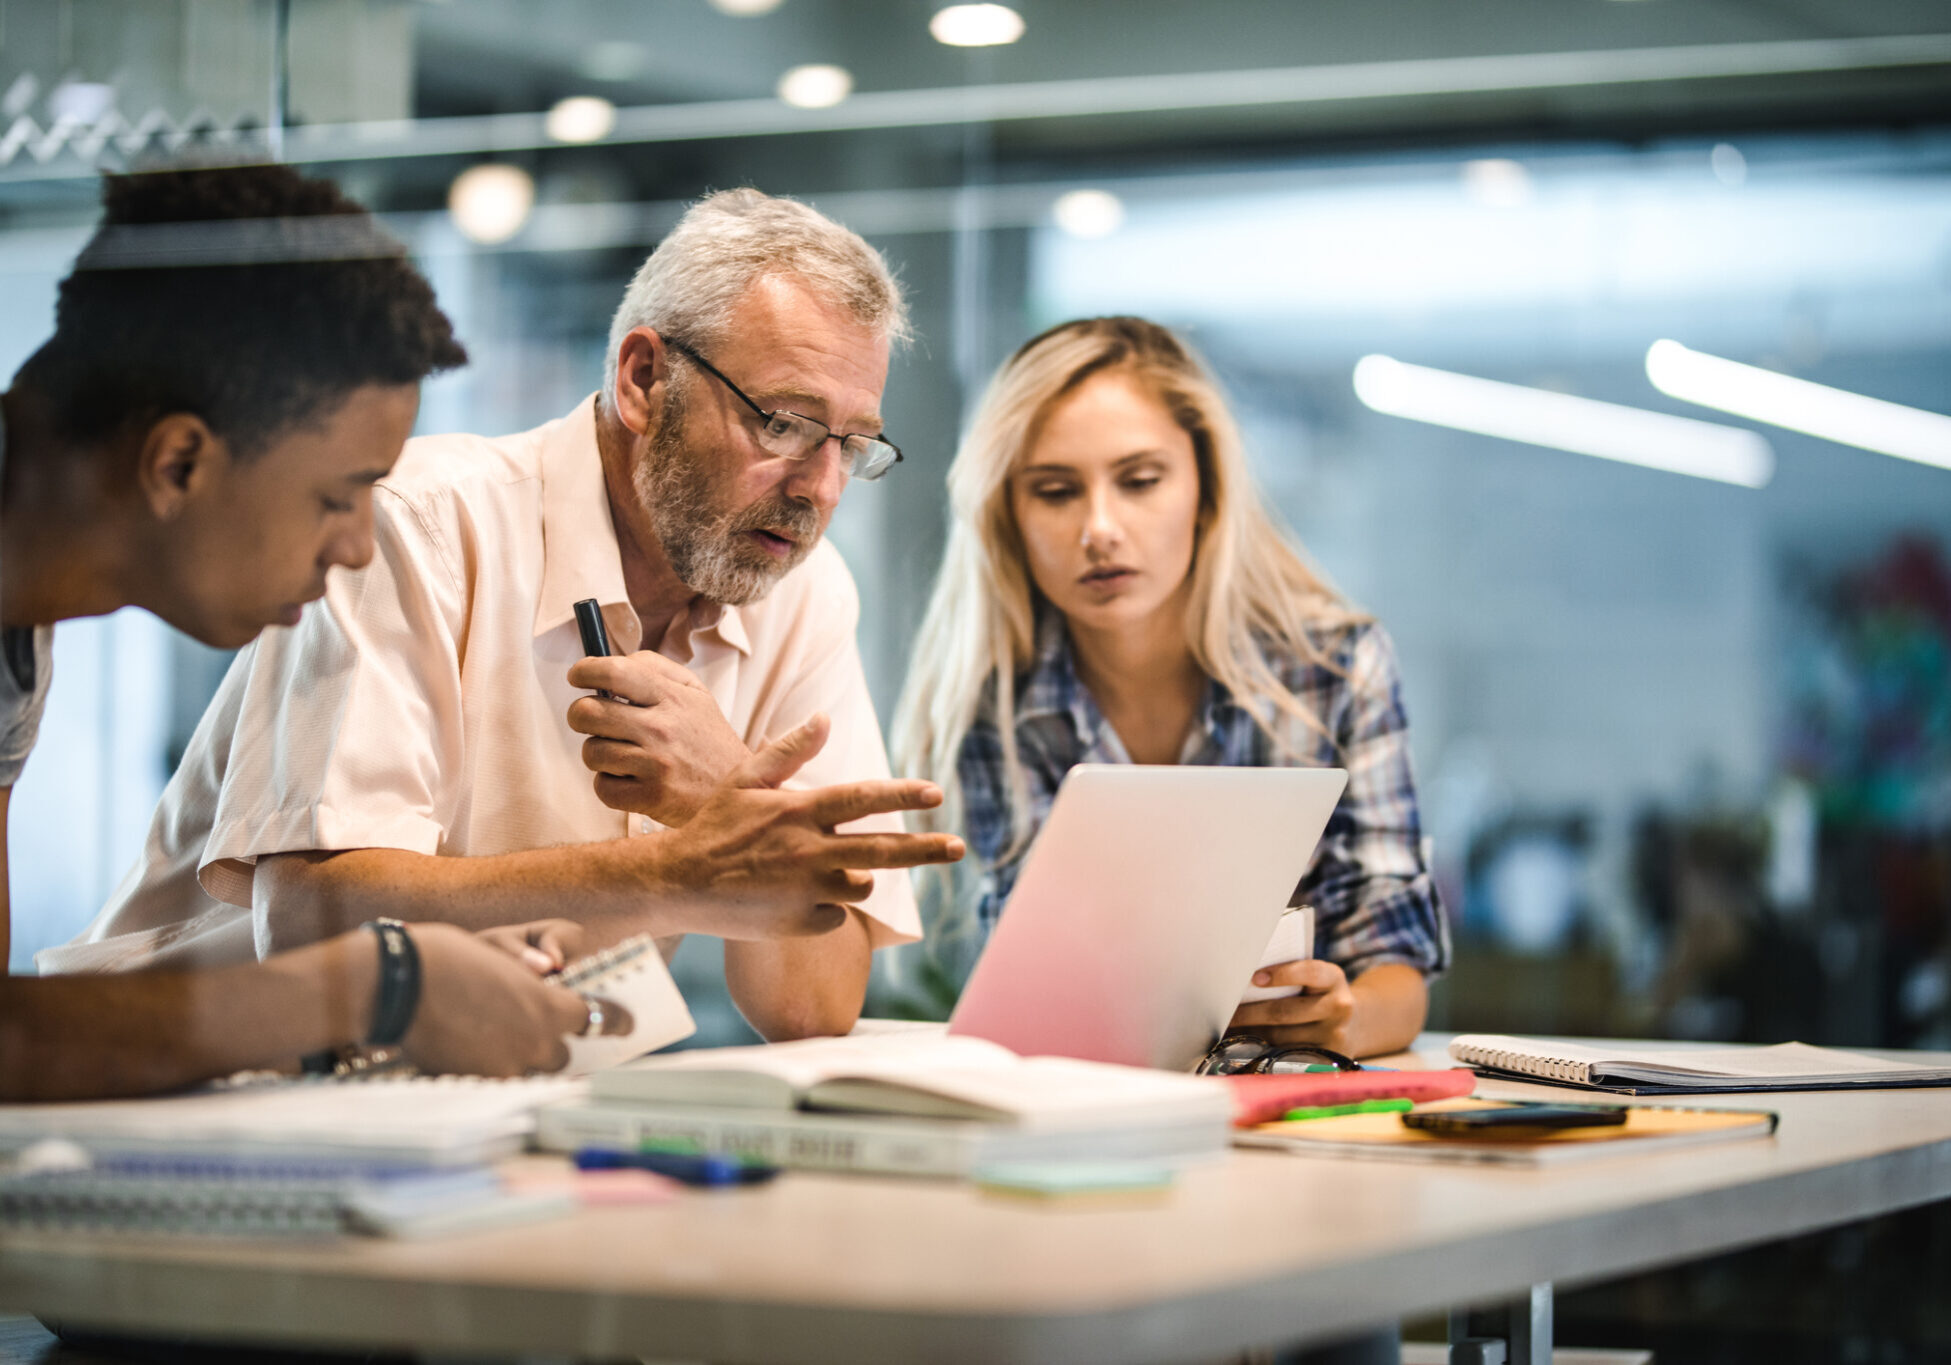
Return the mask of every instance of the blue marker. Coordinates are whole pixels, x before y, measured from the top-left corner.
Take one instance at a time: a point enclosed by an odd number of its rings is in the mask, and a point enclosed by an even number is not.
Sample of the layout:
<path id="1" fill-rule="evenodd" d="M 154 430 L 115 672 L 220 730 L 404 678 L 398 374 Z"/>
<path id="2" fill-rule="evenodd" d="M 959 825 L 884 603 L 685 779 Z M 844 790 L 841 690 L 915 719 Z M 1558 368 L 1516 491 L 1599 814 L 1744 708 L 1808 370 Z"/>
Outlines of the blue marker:
<path id="1" fill-rule="evenodd" d="M 693 1186 L 712 1187 L 763 1183 L 778 1175 L 778 1168 L 719 1154 L 689 1154 L 658 1151 L 628 1151 L 604 1148 L 585 1148 L 575 1153 L 574 1162 L 578 1169 L 591 1170 L 628 1168 L 648 1170 Z"/>

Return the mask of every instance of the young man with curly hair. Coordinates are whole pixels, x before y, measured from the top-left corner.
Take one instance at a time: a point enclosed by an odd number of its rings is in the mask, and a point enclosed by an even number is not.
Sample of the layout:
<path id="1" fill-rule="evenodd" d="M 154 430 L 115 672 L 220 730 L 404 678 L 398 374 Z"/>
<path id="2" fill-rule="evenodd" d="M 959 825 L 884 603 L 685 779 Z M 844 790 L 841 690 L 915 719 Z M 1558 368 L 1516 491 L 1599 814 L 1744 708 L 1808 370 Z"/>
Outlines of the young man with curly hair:
<path id="1" fill-rule="evenodd" d="M 467 360 L 427 284 L 370 216 L 330 185 L 274 166 L 109 177 L 102 224 L 61 286 L 55 333 L 22 367 L 0 401 L 0 960 L 7 954 L 4 820 L 12 789 L 33 746 L 50 681 L 53 622 L 138 605 L 212 646 L 240 647 L 269 625 L 293 626 L 336 566 L 359 567 L 373 556 L 372 487 L 392 467 L 415 420 L 421 378 Z M 421 1068 L 511 1074 L 563 1065 L 564 1037 L 587 1024 L 586 1002 L 538 979 L 528 932 L 487 939 L 441 923 L 351 930 L 265 961 L 216 970 L 0 981 L 0 1100 L 94 1097 L 155 1092 L 364 1040 L 399 1044 Z M 573 925 L 533 929 L 552 961 L 574 944 Z"/>

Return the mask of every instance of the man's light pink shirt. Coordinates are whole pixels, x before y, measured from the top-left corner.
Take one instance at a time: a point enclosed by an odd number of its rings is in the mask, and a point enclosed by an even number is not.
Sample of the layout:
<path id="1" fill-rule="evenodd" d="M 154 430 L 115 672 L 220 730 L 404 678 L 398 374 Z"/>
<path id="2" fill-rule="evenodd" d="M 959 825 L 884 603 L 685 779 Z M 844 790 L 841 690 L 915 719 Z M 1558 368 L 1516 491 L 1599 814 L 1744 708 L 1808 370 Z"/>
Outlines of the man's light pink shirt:
<path id="1" fill-rule="evenodd" d="M 638 649 L 642 627 L 628 601 L 596 443 L 592 400 L 560 420 L 505 439 L 452 435 L 414 439 L 375 494 L 376 558 L 365 570 L 333 572 L 326 597 L 294 629 L 271 629 L 233 662 L 162 798 L 142 856 L 92 925 L 75 941 L 37 955 L 43 973 L 248 961 L 270 942 L 251 900 L 255 859 L 278 852 L 381 847 L 452 856 L 484 855 L 649 833 L 653 823 L 606 808 L 597 798 L 565 711 L 578 695 L 564 674 L 582 653 L 572 603 L 597 597 L 619 653 Z M 889 768 L 855 644 L 858 592 L 838 552 L 825 542 L 755 605 L 705 609 L 675 623 L 658 649 L 694 671 L 749 746 L 783 734 L 818 711 L 832 717 L 832 736 L 792 785 L 886 777 Z M 921 925 L 905 873 L 881 872 L 863 909 L 876 946 L 918 938 Z M 899 830 L 892 814 L 848 828 Z M 542 908 L 573 918 L 575 905 Z"/>

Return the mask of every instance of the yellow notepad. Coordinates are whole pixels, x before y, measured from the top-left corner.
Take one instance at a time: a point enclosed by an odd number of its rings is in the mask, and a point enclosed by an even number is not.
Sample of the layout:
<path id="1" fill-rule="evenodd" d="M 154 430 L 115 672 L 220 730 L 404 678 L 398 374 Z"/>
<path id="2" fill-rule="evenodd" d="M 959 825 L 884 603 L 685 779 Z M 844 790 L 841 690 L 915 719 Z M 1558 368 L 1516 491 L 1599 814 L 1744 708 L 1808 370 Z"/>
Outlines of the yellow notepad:
<path id="1" fill-rule="evenodd" d="M 1524 1137 L 1460 1138 L 1435 1135 L 1404 1126 L 1398 1114 L 1367 1114 L 1260 1125 L 1235 1133 L 1236 1145 L 1284 1149 L 1298 1154 L 1405 1160 L 1522 1165 L 1556 1164 L 1560 1161 L 1630 1155 L 1672 1147 L 1771 1135 L 1779 1119 L 1770 1111 L 1629 1105 L 1625 1124 L 1556 1130 Z M 1417 1112 L 1442 1112 L 1501 1107 L 1501 1102 L 1464 1098 L 1418 1104 Z"/>

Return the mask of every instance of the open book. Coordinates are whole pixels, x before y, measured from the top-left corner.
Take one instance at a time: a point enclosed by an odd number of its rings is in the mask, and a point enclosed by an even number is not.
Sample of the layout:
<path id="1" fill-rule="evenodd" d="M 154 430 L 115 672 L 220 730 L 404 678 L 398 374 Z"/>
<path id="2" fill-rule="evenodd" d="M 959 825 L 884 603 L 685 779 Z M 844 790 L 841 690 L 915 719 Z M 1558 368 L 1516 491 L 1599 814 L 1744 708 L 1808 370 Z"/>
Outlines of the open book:
<path id="1" fill-rule="evenodd" d="M 1951 1085 L 1951 1068 L 1877 1058 L 1796 1043 L 1718 1048 L 1625 1045 L 1534 1040 L 1498 1035 L 1464 1034 L 1451 1040 L 1450 1055 L 1479 1071 L 1632 1095 Z"/>
<path id="2" fill-rule="evenodd" d="M 904 1032 L 853 1037 L 812 1039 L 766 1046 L 721 1048 L 655 1056 L 596 1074 L 590 1083 L 595 1098 L 639 1104 L 710 1106 L 773 1111 L 804 1109 L 976 1120 L 1038 1129 L 1109 1128 L 1211 1121 L 1223 1127 L 1231 1115 L 1231 1096 L 1221 1080 L 1057 1057 L 1022 1058 L 997 1044 L 971 1036 Z"/>

